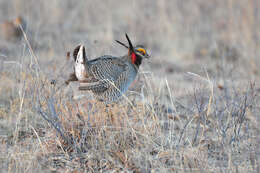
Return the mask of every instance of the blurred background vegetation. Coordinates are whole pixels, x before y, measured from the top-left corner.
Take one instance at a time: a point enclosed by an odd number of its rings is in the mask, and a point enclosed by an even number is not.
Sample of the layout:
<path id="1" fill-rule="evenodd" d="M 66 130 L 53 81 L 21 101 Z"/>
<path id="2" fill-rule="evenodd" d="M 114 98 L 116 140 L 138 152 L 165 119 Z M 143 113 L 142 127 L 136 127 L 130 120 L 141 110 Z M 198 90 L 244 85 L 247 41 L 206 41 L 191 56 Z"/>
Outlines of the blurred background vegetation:
<path id="1" fill-rule="evenodd" d="M 1 158 L 2 164 L 1 168 L 12 172 L 16 170 L 33 172 L 33 167 L 36 157 L 20 157 L 20 159 L 7 159 L 16 153 L 31 152 L 33 148 L 41 148 L 30 143 L 32 148 L 28 149 L 18 140 L 17 135 L 32 142 L 30 137 L 34 134 L 34 129 L 42 129 L 47 135 L 48 129 L 47 123 L 36 124 L 42 120 L 33 107 L 35 99 L 39 97 L 48 98 L 53 96 L 51 91 L 43 90 L 45 93 L 32 94 L 34 87 L 38 87 L 34 66 L 37 65 L 36 58 L 45 81 L 50 81 L 54 79 L 61 84 L 72 69 L 72 62 L 66 58 L 67 52 L 73 50 L 77 45 L 82 43 L 86 46 L 87 54 L 90 59 L 106 54 L 119 56 L 126 53 L 123 47 L 115 43 L 115 39 L 125 42 L 124 34 L 128 33 L 133 42 L 144 44 L 147 48 L 152 57 L 149 61 L 145 61 L 138 79 L 140 85 L 146 85 L 150 82 L 142 80 L 146 73 L 151 73 L 152 79 L 148 77 L 151 83 L 151 88 L 158 88 L 158 92 L 152 93 L 155 98 L 152 104 L 163 104 L 175 109 L 179 115 L 190 117 L 194 115 L 191 110 L 199 109 L 199 105 L 214 105 L 210 111 L 215 112 L 214 121 L 223 123 L 224 119 L 220 120 L 218 116 L 222 103 L 226 104 L 223 109 L 229 111 L 228 117 L 233 110 L 245 111 L 245 115 L 249 114 L 251 118 L 246 124 L 244 132 L 250 135 L 242 142 L 244 155 L 236 155 L 236 159 L 224 164 L 219 164 L 216 160 L 220 158 L 225 162 L 233 155 L 232 142 L 226 144 L 222 139 L 217 143 L 231 147 L 226 156 L 221 155 L 212 160 L 195 161 L 191 164 L 199 172 L 203 171 L 208 172 L 234 171 L 243 172 L 259 172 L 259 133 L 257 126 L 260 121 L 259 115 L 260 111 L 258 94 L 260 90 L 260 11 L 260 0 L 213 0 L 209 1 L 201 0 L 140 0 L 122 1 L 118 0 L 102 1 L 84 0 L 80 1 L 62 0 L 45 0 L 41 1 L 29 0 L 0 0 L 0 23 L 11 21 L 20 16 L 25 24 L 24 30 L 32 49 L 31 51 L 22 34 L 20 40 L 10 41 L 5 39 L 5 34 L 1 27 L 0 36 L 0 141 L 1 154 L 7 156 Z M 184 166 L 174 170 L 185 172 L 190 159 L 196 158 L 197 148 L 184 142 L 181 151 L 173 157 L 180 160 L 179 154 L 184 153 L 183 162 L 177 164 Z M 142 169 L 142 158 L 137 163 L 133 164 L 141 169 L 134 169 L 129 165 L 120 170 L 137 170 L 143 172 L 156 170 L 153 161 L 148 169 Z M 194 133 L 198 134 L 198 126 L 194 123 L 196 128 L 186 129 L 188 123 L 183 123 L 179 128 L 179 135 Z M 211 137 L 219 137 L 220 131 L 228 127 L 224 126 L 211 126 L 215 131 Z M 179 110 L 176 102 L 181 102 L 189 107 L 189 111 Z M 166 168 L 161 170 L 167 172 L 172 165 L 164 160 L 160 167 Z M 170 94 L 161 95 L 157 97 L 162 88 L 171 89 Z M 208 88 L 208 84 L 202 83 L 208 79 L 214 87 L 214 91 Z M 62 98 L 66 98 L 73 89 L 69 87 Z M 250 104 L 242 106 L 246 99 L 251 100 Z M 187 157 L 189 152 L 193 153 L 192 158 Z M 21 133 L 19 126 L 26 127 Z M 201 100 L 196 97 L 196 93 L 200 95 Z M 166 138 L 166 133 L 162 132 L 162 136 Z M 230 105 L 237 105 L 232 110 Z M 252 133 L 247 132 L 251 126 Z M 233 123 L 235 130 L 238 124 Z M 74 105 L 74 101 L 70 100 L 70 104 Z M 23 149 L 18 152 L 16 147 Z M 166 84 L 160 81 L 166 79 Z M 101 156 L 97 158 L 110 159 Z M 122 159 L 120 152 L 117 156 Z M 222 90 L 225 94 L 222 98 Z M 136 84 L 137 88 L 142 86 Z M 159 112 L 163 110 L 161 106 Z M 249 106 L 251 110 L 248 114 Z M 31 115 L 34 120 L 30 120 Z M 143 152 L 147 152 L 147 147 Z M 41 170 L 41 166 L 36 167 Z M 220 169 L 224 167 L 229 169 Z M 96 171 L 101 169 L 92 169 Z M 172 118 L 168 117 L 167 121 Z M 168 152 L 164 151 L 167 156 Z"/>

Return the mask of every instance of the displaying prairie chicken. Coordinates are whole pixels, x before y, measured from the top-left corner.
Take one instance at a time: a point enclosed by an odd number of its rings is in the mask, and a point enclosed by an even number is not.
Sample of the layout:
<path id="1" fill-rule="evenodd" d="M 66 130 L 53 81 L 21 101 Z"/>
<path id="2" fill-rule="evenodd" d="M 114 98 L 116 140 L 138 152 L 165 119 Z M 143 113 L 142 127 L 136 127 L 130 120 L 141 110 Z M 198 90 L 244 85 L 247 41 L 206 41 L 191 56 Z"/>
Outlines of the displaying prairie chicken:
<path id="1" fill-rule="evenodd" d="M 22 17 L 17 17 L 15 20 L 11 21 L 6 21 L 2 23 L 1 24 L 1 33 L 2 37 L 8 41 L 17 41 L 21 38 L 23 34 L 21 29 L 20 26 L 21 25 L 25 31 L 25 23 Z"/>
<path id="2" fill-rule="evenodd" d="M 120 44 L 128 49 L 128 53 L 125 55 L 120 57 L 116 57 L 109 55 L 105 55 L 95 59 L 91 60 L 87 60 L 84 46 L 80 45 L 75 49 L 73 54 L 75 62 L 75 73 L 71 76 L 74 76 L 75 80 L 79 80 L 80 83 L 79 90 L 88 90 L 92 91 L 95 97 L 100 101 L 107 103 L 115 102 L 127 91 L 130 85 L 134 80 L 138 72 L 139 66 L 141 65 L 143 58 L 150 58 L 144 46 L 140 45 L 133 47 L 133 46 L 127 34 L 126 33 L 126 38 L 128 42 L 129 46 L 128 46 L 121 42 L 116 40 Z"/>

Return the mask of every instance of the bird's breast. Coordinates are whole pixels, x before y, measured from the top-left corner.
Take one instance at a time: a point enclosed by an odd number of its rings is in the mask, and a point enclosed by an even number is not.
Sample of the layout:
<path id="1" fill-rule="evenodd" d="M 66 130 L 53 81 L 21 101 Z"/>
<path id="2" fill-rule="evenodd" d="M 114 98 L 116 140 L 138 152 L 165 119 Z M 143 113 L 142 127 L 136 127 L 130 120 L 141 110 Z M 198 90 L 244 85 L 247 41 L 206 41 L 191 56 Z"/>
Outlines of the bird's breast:
<path id="1" fill-rule="evenodd" d="M 127 91 L 129 87 L 133 82 L 135 79 L 137 75 L 137 71 L 135 67 L 132 65 L 129 66 L 128 74 L 125 78 L 123 88 L 122 86 L 122 91 L 123 93 Z"/>

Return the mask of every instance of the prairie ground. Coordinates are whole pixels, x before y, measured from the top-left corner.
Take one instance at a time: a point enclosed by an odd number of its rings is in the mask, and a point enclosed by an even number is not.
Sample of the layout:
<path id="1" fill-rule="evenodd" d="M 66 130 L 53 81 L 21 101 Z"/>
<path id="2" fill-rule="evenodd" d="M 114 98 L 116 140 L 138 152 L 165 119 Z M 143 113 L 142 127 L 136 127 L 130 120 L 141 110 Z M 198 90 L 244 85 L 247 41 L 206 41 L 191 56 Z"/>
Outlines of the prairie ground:
<path id="1" fill-rule="evenodd" d="M 260 172 L 260 68 L 260 1 L 252 0 L 217 0 L 211 1 L 195 0 L 160 0 L 133 0 L 129 2 L 116 0 L 106 1 L 80 1 L 58 0 L 54 1 L 14 0 L 0 0 L 0 23 L 21 16 L 27 24 L 21 39 L 14 41 L 5 40 L 2 33 L 0 42 L 0 172 L 215 172 Z M 124 33 L 127 33 L 135 44 L 144 44 L 151 55 L 150 59 L 144 61 L 137 78 L 120 102 L 108 106 L 96 101 L 90 93 L 77 91 L 78 86 L 75 82 L 65 86 L 64 82 L 72 70 L 73 60 L 66 56 L 68 51 L 72 51 L 78 44 L 84 44 L 89 59 L 108 54 L 119 56 L 126 54 L 127 50 L 116 43 L 115 39 L 125 42 Z"/>

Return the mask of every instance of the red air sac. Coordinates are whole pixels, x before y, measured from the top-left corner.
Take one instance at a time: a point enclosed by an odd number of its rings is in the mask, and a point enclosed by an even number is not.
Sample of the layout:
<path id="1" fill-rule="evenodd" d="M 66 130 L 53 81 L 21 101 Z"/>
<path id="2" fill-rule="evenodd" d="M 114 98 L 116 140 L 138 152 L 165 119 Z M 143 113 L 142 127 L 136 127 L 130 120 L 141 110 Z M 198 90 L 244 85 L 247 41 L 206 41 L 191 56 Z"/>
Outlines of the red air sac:
<path id="1" fill-rule="evenodd" d="M 135 64 L 136 60 L 136 54 L 134 53 L 132 53 L 131 56 L 132 63 Z"/>

